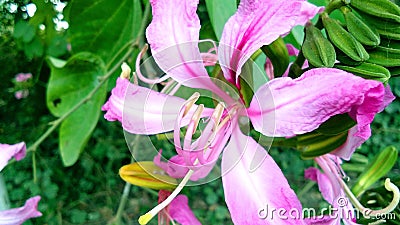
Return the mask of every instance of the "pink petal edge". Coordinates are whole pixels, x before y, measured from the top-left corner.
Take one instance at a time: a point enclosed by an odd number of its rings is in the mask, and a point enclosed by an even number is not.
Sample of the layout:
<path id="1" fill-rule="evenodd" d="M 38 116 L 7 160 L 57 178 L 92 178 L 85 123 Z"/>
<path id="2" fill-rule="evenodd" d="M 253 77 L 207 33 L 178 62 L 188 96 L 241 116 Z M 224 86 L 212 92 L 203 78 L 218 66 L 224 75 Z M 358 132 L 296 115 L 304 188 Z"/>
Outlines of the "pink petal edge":
<path id="1" fill-rule="evenodd" d="M 38 204 L 41 198 L 40 196 L 36 196 L 30 198 L 26 201 L 24 206 L 17 208 L 10 209 L 8 210 L 0 211 L 0 225 L 19 225 L 23 223 L 28 219 L 42 216 L 42 213 L 37 210 Z"/>
<path id="2" fill-rule="evenodd" d="M 16 144 L 11 145 L 5 144 L 0 144 L 0 171 L 7 165 L 9 160 L 13 157 L 18 161 L 22 159 L 26 156 L 26 146 L 25 142 L 21 142 Z"/>

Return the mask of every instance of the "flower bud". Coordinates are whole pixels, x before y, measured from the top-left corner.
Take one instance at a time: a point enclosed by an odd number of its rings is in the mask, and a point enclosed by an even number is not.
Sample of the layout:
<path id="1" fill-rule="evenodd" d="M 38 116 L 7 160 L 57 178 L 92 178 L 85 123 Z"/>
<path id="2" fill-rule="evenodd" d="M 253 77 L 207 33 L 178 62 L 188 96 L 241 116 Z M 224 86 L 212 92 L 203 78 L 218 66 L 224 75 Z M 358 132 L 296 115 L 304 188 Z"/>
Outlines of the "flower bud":
<path id="1" fill-rule="evenodd" d="M 170 190 L 174 189 L 177 185 L 177 180 L 167 175 L 161 168 L 157 166 L 151 161 L 142 161 L 126 165 L 120 168 L 119 173 L 123 180 L 137 186 L 149 188 L 157 190 L 161 190 L 162 189 L 166 190 Z"/>

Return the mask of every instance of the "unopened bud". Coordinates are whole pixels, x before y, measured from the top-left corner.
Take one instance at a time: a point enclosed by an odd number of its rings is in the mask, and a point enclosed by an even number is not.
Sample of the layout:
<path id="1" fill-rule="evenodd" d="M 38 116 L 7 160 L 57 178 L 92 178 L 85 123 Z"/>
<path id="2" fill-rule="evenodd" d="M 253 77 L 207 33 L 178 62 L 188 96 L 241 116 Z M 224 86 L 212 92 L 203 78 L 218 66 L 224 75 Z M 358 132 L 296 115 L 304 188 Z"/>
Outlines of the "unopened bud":
<path id="1" fill-rule="evenodd" d="M 369 165 L 365 168 L 364 172 L 360 175 L 358 179 L 352 188 L 352 192 L 357 196 L 358 196 L 366 190 L 373 184 L 378 180 L 384 176 L 388 172 L 389 172 L 396 162 L 398 157 L 398 153 L 397 149 L 393 146 L 389 146 L 379 153 Z"/>
<path id="2" fill-rule="evenodd" d="M 174 189 L 177 185 L 177 180 L 165 174 L 165 173 L 161 168 L 157 166 L 151 161 L 142 161 L 126 165 L 120 168 L 119 173 L 122 179 L 127 182 L 137 186 L 150 188 L 157 190 L 165 189 L 166 190 L 170 190 Z"/>

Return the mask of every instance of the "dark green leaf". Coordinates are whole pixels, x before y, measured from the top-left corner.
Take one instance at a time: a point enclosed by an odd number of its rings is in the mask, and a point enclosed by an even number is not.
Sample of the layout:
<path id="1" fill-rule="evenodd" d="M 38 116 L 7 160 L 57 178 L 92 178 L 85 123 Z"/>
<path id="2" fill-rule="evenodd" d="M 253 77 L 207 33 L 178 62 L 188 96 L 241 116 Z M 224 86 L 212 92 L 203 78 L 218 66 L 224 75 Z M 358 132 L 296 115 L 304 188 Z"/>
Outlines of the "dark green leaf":
<path id="1" fill-rule="evenodd" d="M 108 1 L 106 0 L 91 0 L 83 1 L 73 0 L 70 4 L 70 8 L 68 12 L 70 28 L 69 29 L 69 36 L 71 40 L 72 50 L 75 53 L 86 51 L 94 53 L 98 55 L 108 64 L 113 63 L 109 61 L 116 61 L 113 58 L 118 52 L 120 57 L 125 52 L 120 52 L 121 48 L 136 37 L 141 23 L 142 12 L 139 0 Z"/>

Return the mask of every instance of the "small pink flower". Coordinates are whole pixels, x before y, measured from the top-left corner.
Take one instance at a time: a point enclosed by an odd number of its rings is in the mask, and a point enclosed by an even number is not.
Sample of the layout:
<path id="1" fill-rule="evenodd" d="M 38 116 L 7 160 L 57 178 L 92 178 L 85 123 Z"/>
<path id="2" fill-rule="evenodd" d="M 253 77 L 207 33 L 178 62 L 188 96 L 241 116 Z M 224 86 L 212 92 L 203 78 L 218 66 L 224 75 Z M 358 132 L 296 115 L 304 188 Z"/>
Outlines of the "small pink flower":
<path id="1" fill-rule="evenodd" d="M 22 89 L 24 90 L 19 90 L 15 92 L 15 98 L 17 99 L 21 99 L 26 98 L 29 94 L 29 90 L 27 89 Z"/>
<path id="2" fill-rule="evenodd" d="M 32 74 L 30 73 L 18 73 L 15 77 L 16 82 L 23 82 L 27 81 L 27 80 L 32 78 Z"/>

